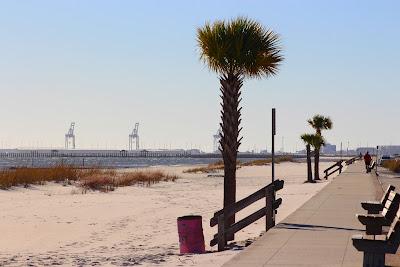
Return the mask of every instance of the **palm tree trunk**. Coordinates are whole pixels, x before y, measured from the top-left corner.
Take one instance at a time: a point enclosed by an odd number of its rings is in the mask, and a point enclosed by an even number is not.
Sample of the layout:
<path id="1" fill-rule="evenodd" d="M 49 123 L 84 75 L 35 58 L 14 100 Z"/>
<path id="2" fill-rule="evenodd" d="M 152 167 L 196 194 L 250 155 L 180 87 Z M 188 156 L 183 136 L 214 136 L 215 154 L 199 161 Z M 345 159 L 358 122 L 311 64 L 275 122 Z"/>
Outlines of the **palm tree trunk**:
<path id="1" fill-rule="evenodd" d="M 220 142 L 220 147 L 224 163 L 224 195 L 223 204 L 224 208 L 236 202 L 236 170 L 237 154 L 241 139 L 239 136 L 241 129 L 239 129 L 241 112 L 241 108 L 239 108 L 242 83 L 242 78 L 238 75 L 228 74 L 220 77 L 222 105 L 221 117 L 222 121 L 221 125 L 222 131 Z M 225 227 L 227 228 L 235 222 L 235 215 L 225 217 Z M 226 237 L 227 241 L 234 240 L 234 234 L 233 234 Z"/>
<path id="2" fill-rule="evenodd" d="M 311 151 L 310 144 L 308 144 L 306 145 L 307 157 L 307 181 L 309 182 L 313 182 L 312 174 L 312 170 L 311 155 Z"/>
<path id="3" fill-rule="evenodd" d="M 320 180 L 319 175 L 319 159 L 320 153 L 319 149 L 315 149 L 314 162 L 314 174 L 315 180 Z"/>

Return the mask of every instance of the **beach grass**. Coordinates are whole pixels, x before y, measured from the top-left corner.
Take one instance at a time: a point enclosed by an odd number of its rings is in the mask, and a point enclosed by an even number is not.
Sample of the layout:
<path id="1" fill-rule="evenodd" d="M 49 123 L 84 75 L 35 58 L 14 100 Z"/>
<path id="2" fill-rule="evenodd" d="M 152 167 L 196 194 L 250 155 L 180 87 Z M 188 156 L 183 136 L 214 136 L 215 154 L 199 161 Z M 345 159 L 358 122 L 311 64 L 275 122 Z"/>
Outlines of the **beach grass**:
<path id="1" fill-rule="evenodd" d="M 223 160 L 218 160 L 218 161 L 211 163 L 206 166 L 191 168 L 184 171 L 184 173 L 211 173 L 220 171 L 224 169 L 224 165 Z M 254 160 L 245 162 L 237 161 L 237 168 L 239 168 L 245 166 L 263 166 L 268 165 L 273 161 L 270 159 L 256 159 L 258 160 Z M 295 162 L 292 156 L 278 156 L 275 160 L 276 163 L 287 162 Z"/>
<path id="2" fill-rule="evenodd" d="M 385 160 L 384 162 L 383 160 L 382 166 L 394 172 L 399 173 L 400 173 L 400 160 Z"/>
<path id="3" fill-rule="evenodd" d="M 218 160 L 218 161 L 211 163 L 206 166 L 192 168 L 182 171 L 185 173 L 209 173 L 219 171 L 224 169 L 224 165 L 223 160 Z"/>
<path id="4" fill-rule="evenodd" d="M 22 185 L 26 187 L 33 184 L 43 184 L 49 181 L 59 182 L 67 180 L 75 180 L 79 179 L 79 173 L 77 169 L 71 168 L 67 166 L 58 166 L 50 168 L 33 168 L 23 167 L 5 170 L 0 170 L 0 188 L 5 189 L 14 186 L 20 186 Z"/>
<path id="5" fill-rule="evenodd" d="M 27 187 L 30 185 L 42 185 L 48 182 L 68 182 L 75 181 L 75 184 L 87 190 L 111 191 L 118 187 L 134 185 L 138 184 L 139 185 L 149 186 L 156 183 L 164 181 L 174 181 L 179 178 L 179 176 L 167 174 L 161 171 L 155 170 L 118 172 L 114 169 L 93 168 L 83 169 L 79 169 L 72 166 L 67 166 L 62 165 L 58 166 L 45 168 L 34 168 L 24 167 L 5 170 L 0 171 L 0 189 L 7 189 L 14 186 L 22 186 Z"/>
<path id="6" fill-rule="evenodd" d="M 241 163 L 241 166 L 263 166 L 271 164 L 272 160 L 273 159 L 259 159 L 251 161 Z M 279 156 L 275 158 L 275 163 L 280 164 L 278 163 L 285 162 L 295 162 L 292 156 Z"/>

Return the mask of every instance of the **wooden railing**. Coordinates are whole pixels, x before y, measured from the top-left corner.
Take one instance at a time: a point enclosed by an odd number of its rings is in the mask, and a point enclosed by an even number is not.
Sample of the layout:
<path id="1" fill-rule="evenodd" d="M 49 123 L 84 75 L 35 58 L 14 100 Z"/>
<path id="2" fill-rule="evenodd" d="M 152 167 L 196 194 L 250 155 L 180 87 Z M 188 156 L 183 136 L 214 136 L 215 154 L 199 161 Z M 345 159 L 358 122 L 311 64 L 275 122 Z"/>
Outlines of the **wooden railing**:
<path id="1" fill-rule="evenodd" d="M 357 156 L 355 157 L 354 157 L 345 161 L 346 166 L 347 165 L 350 165 L 354 163 L 357 159 L 361 159 L 359 158 L 361 157 Z"/>
<path id="2" fill-rule="evenodd" d="M 218 245 L 218 251 L 224 250 L 228 236 L 233 234 L 251 224 L 264 216 L 266 217 L 266 231 L 274 226 L 274 215 L 276 210 L 282 202 L 281 198 L 275 200 L 275 192 L 283 188 L 284 182 L 283 180 L 277 180 L 243 199 L 225 208 L 214 213 L 214 215 L 209 222 L 211 227 L 218 225 L 218 232 L 210 242 L 210 246 Z M 253 203 L 266 197 L 266 206 L 230 226 L 225 226 L 225 219 L 230 217 Z"/>
<path id="3" fill-rule="evenodd" d="M 329 176 L 338 171 L 339 171 L 339 175 L 342 171 L 343 165 L 341 164 L 345 161 L 342 160 L 337 161 L 335 164 L 334 164 L 328 168 L 324 170 L 325 175 L 325 179 L 328 179 Z M 330 172 L 328 171 L 333 170 Z M 333 168 L 337 167 L 336 168 L 336 169 Z"/>

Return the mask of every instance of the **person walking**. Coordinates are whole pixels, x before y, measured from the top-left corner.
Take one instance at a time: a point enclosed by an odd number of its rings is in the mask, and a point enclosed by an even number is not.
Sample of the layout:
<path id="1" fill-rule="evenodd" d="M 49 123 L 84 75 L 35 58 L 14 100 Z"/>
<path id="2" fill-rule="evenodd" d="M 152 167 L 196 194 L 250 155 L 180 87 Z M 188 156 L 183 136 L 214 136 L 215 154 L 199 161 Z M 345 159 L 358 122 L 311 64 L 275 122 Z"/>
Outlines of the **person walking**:
<path id="1" fill-rule="evenodd" d="M 372 158 L 369 153 L 368 150 L 364 156 L 364 160 L 366 168 L 366 172 L 369 173 L 370 171 L 370 166 L 372 159 Z"/>

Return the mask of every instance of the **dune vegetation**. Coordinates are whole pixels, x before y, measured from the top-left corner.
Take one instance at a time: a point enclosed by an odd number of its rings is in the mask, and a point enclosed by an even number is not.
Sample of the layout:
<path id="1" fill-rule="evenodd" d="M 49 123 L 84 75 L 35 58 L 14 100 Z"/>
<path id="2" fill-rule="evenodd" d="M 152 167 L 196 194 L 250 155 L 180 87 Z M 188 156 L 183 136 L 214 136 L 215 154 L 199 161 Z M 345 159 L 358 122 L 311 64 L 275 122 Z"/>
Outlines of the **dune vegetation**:
<path id="1" fill-rule="evenodd" d="M 59 166 L 44 168 L 33 168 L 25 167 L 9 169 L 0 171 L 0 189 L 7 189 L 13 186 L 21 186 L 28 187 L 31 185 L 42 185 L 48 182 L 57 182 L 67 184 L 73 183 L 86 190 L 112 191 L 117 187 L 136 185 L 141 185 L 148 186 L 163 181 L 174 181 L 180 177 L 174 175 L 170 175 L 158 170 L 133 171 L 123 172 L 119 172 L 114 169 L 93 168 L 81 169 L 70 166 L 59 165 Z"/>
<path id="2" fill-rule="evenodd" d="M 269 165 L 272 161 L 272 159 L 256 159 L 258 160 L 247 161 L 249 162 L 244 162 L 239 165 L 243 166 L 262 166 Z M 285 162 L 296 162 L 293 158 L 292 156 L 277 156 L 275 159 L 275 163 L 280 164 L 278 163 Z"/>
<path id="3" fill-rule="evenodd" d="M 394 172 L 399 173 L 400 173 L 400 160 L 385 160 L 384 162 L 383 160 L 382 166 Z"/>
<path id="4" fill-rule="evenodd" d="M 218 160 L 218 161 L 211 163 L 206 166 L 197 167 L 188 169 L 182 172 L 187 173 L 209 173 L 219 171 L 224 169 L 224 165 L 223 160 Z"/>
<path id="5" fill-rule="evenodd" d="M 224 170 L 224 164 L 222 160 L 218 160 L 217 162 L 211 163 L 206 166 L 204 166 L 193 168 L 188 169 L 183 172 L 185 173 L 210 173 L 217 172 L 223 170 Z M 259 159 L 255 160 L 243 162 L 239 161 L 237 161 L 236 169 L 245 166 L 262 166 L 269 165 L 272 161 L 272 159 Z M 295 162 L 292 156 L 279 156 L 275 158 L 275 163 L 280 164 L 278 163 L 285 162 Z"/>

